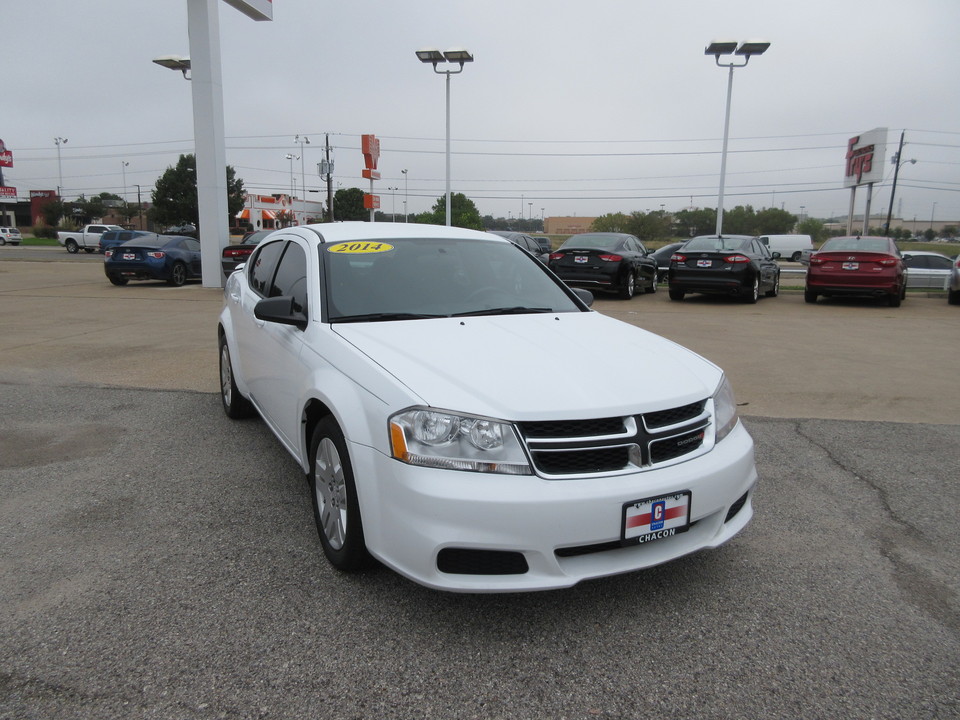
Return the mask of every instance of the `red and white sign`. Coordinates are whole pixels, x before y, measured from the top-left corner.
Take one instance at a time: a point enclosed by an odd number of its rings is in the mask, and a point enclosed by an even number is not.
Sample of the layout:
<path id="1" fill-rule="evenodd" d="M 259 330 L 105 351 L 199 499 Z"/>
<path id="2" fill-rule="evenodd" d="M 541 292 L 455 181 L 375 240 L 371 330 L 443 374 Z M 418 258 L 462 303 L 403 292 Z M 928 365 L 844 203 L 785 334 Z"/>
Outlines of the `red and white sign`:
<path id="1" fill-rule="evenodd" d="M 850 187 L 879 182 L 883 181 L 884 163 L 886 148 L 887 128 L 877 128 L 849 139 L 845 159 L 845 166 L 844 187 Z"/>
<path id="2" fill-rule="evenodd" d="M 364 208 L 371 210 L 380 209 L 380 196 L 371 194 L 364 194 Z"/>
<path id="3" fill-rule="evenodd" d="M 17 199 L 17 189 L 14 187 L 10 187 L 0 186 L 0 198 L 5 199 Z"/>
<path id="4" fill-rule="evenodd" d="M 380 141 L 373 134 L 364 134 L 361 138 L 362 142 L 361 149 L 364 157 L 365 167 L 362 171 L 362 177 L 371 180 L 378 180 L 381 176 L 377 168 L 380 152 Z"/>
<path id="5" fill-rule="evenodd" d="M 13 157 L 12 152 L 7 150 L 2 139 L 0 139 L 0 167 L 13 167 Z"/>

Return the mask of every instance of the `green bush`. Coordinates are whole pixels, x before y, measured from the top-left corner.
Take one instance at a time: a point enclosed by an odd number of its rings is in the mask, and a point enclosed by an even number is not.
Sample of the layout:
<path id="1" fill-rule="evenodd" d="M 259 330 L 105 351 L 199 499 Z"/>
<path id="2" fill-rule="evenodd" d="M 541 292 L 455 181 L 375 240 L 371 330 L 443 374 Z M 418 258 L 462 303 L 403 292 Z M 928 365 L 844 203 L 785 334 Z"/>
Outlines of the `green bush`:
<path id="1" fill-rule="evenodd" d="M 33 236 L 37 238 L 56 239 L 57 237 L 57 228 L 47 225 L 34 225 L 31 231 Z"/>

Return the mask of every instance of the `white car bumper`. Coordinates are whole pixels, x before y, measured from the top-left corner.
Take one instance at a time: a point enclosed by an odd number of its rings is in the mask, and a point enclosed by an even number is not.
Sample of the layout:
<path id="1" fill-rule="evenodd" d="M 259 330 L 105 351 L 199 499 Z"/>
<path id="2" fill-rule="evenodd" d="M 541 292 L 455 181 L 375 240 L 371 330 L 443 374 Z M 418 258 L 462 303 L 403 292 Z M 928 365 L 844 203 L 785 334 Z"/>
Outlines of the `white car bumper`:
<path id="1" fill-rule="evenodd" d="M 536 476 L 503 476 L 416 467 L 399 462 L 367 446 L 352 444 L 350 451 L 357 483 L 366 543 L 370 552 L 389 567 L 417 582 L 433 588 L 461 592 L 508 592 L 566 588 L 586 579 L 622 573 L 657 565 L 696 551 L 721 545 L 742 529 L 752 517 L 752 493 L 757 480 L 752 439 L 741 423 L 707 454 L 672 466 L 625 475 L 549 481 Z M 681 491 L 691 492 L 690 529 L 641 545 L 619 546 L 624 504 Z M 452 554 L 478 564 L 468 572 L 442 572 L 437 561 Z M 743 505 L 727 520 L 734 503 Z M 501 561 L 513 570 L 503 574 Z"/>

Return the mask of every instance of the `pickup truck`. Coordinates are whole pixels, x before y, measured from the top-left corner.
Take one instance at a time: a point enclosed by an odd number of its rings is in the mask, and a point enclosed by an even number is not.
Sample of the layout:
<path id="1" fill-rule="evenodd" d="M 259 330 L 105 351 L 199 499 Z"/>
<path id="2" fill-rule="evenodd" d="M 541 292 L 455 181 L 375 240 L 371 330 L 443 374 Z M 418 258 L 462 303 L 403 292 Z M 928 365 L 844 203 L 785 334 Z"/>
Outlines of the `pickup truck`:
<path id="1" fill-rule="evenodd" d="M 101 234 L 107 231 L 120 231 L 124 229 L 118 225 L 90 224 L 84 227 L 80 232 L 67 232 L 61 231 L 57 233 L 58 242 L 70 253 L 75 254 L 82 248 L 87 252 L 91 253 L 98 250 Z"/>

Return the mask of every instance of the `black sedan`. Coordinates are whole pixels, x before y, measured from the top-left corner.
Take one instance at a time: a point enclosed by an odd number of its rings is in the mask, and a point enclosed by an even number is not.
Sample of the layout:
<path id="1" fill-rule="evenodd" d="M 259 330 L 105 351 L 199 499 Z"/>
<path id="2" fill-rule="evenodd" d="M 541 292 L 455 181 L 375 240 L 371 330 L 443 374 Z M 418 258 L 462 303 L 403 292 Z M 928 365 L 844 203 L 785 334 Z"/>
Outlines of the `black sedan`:
<path id="1" fill-rule="evenodd" d="M 748 303 L 756 303 L 762 291 L 770 298 L 779 295 L 780 269 L 775 261 L 780 253 L 773 253 L 755 237 L 739 235 L 708 235 L 695 237 L 688 241 L 672 255 L 668 275 L 670 300 L 682 300 L 686 293 L 704 293 L 723 294 L 737 297 Z"/>
<path id="2" fill-rule="evenodd" d="M 639 286 L 649 293 L 657 292 L 657 265 L 639 239 L 632 235 L 620 233 L 587 233 L 572 236 L 549 256 L 549 267 L 569 286 L 617 293 L 622 299 L 631 299 Z"/>
<path id="3" fill-rule="evenodd" d="M 540 243 L 533 237 L 523 233 L 508 231 L 488 231 L 494 234 L 506 238 L 546 264 L 549 258 L 549 254 L 542 251 Z"/>
<path id="4" fill-rule="evenodd" d="M 658 280 L 665 280 L 667 277 L 671 258 L 674 252 L 682 246 L 682 242 L 668 244 L 650 253 L 651 257 L 656 260 L 658 268 Z"/>
<path id="5" fill-rule="evenodd" d="M 173 286 L 182 286 L 188 278 L 201 277 L 201 246 L 198 240 L 190 237 L 161 235 L 152 237 L 140 237 L 109 249 L 105 253 L 104 268 L 107 278 L 115 285 L 126 285 L 129 280 L 163 280 Z"/>
<path id="6" fill-rule="evenodd" d="M 223 248 L 221 258 L 221 262 L 222 270 L 225 276 L 229 276 L 241 264 L 245 263 L 254 250 L 261 241 L 271 234 L 275 230 L 269 229 L 247 233 L 238 244 L 232 244 Z"/>

